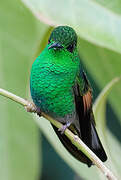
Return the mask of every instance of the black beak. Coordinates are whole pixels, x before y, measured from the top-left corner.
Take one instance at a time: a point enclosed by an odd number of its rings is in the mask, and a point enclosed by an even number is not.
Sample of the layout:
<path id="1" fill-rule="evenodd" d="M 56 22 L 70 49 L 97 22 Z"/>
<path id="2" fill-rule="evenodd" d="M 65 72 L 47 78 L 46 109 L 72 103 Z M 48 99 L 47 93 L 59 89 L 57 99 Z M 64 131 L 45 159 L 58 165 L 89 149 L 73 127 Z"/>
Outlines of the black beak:
<path id="1" fill-rule="evenodd" d="M 60 49 L 64 47 L 57 42 L 56 42 L 54 43 L 48 47 L 48 49 L 52 49 L 52 48 L 56 49 Z"/>

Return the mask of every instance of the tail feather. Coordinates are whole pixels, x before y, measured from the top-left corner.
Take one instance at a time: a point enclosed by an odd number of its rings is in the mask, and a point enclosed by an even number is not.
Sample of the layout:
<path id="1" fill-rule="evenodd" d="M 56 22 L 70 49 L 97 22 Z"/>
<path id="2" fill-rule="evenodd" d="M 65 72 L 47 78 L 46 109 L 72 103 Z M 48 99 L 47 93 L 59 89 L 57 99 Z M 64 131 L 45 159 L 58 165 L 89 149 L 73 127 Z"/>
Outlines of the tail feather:
<path id="1" fill-rule="evenodd" d="M 104 163 L 107 159 L 107 156 L 100 140 L 97 132 L 95 127 L 95 123 L 93 114 L 92 110 L 88 112 L 82 116 L 82 119 L 80 115 L 79 119 L 80 117 L 80 126 L 81 138 L 86 145 L 99 157 L 99 159 L 103 161 Z"/>
<path id="2" fill-rule="evenodd" d="M 91 127 L 92 141 L 92 147 L 91 148 L 94 153 L 104 162 L 107 160 L 107 156 L 102 145 L 97 133 L 97 132 L 94 125 L 92 124 L 94 123 L 91 123 Z"/>
<path id="3" fill-rule="evenodd" d="M 91 94 L 91 90 L 89 89 L 82 97 L 80 93 L 79 85 L 77 84 L 74 89 L 75 104 L 77 115 L 79 119 L 80 133 L 80 137 L 82 140 L 103 162 L 107 160 L 107 157 L 103 147 L 97 133 L 95 126 L 95 122 L 93 113 L 92 108 L 91 97 L 92 99 L 90 92 Z M 86 80 L 85 81 L 86 83 Z"/>

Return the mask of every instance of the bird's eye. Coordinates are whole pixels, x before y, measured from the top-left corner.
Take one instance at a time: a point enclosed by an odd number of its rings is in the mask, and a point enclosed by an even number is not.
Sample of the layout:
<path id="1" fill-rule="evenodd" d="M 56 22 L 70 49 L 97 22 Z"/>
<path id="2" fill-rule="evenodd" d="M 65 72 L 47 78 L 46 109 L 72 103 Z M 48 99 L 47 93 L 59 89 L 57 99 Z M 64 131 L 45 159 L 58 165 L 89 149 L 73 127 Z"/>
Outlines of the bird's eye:
<path id="1" fill-rule="evenodd" d="M 48 44 L 50 44 L 50 40 L 48 40 Z"/>
<path id="2" fill-rule="evenodd" d="M 66 49 L 70 52 L 72 53 L 74 49 L 74 44 L 70 44 L 72 45 L 69 45 Z"/>

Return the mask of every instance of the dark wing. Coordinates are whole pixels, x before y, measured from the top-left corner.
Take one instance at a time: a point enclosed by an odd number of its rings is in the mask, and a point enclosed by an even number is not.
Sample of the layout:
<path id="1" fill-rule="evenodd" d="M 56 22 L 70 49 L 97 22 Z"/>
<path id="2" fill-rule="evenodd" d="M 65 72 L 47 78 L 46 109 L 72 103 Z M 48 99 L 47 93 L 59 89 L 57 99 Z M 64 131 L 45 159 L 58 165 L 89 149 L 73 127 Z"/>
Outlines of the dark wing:
<path id="1" fill-rule="evenodd" d="M 95 123 L 93 114 L 92 109 L 92 90 L 86 76 L 84 72 L 80 71 L 80 73 L 77 79 L 77 81 L 74 87 L 74 93 L 76 109 L 77 115 L 78 113 L 80 128 L 80 134 L 81 138 L 86 145 L 100 158 L 103 162 L 107 160 L 107 157 L 105 152 L 98 135 L 97 132 L 95 128 Z"/>

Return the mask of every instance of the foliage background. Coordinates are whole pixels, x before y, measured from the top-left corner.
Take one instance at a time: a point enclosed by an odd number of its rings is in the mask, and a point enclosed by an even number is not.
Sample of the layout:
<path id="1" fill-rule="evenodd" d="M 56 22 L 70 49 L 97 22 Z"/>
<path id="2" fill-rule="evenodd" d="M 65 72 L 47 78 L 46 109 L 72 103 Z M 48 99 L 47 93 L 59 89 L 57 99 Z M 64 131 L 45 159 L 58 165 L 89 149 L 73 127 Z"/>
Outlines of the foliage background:
<path id="1" fill-rule="evenodd" d="M 29 79 L 31 66 L 34 60 L 45 46 L 53 25 L 65 24 L 74 27 L 78 34 L 79 38 L 79 52 L 82 59 L 83 66 L 87 73 L 94 90 L 93 94 L 95 99 L 108 82 L 112 80 L 115 77 L 121 75 L 121 35 L 120 31 L 121 27 L 121 2 L 118 0 L 114 1 L 86 0 L 69 1 L 33 0 L 25 1 L 24 4 L 19 0 L 1 0 L 0 3 L 0 87 L 8 90 L 22 97 L 30 98 L 29 85 Z M 49 179 L 78 179 L 77 175 L 82 178 L 88 180 L 93 176 L 96 180 L 103 178 L 97 170 L 97 168 L 93 167 L 89 169 L 84 165 L 75 160 L 67 153 L 56 139 L 52 130 L 47 121 L 43 119 L 40 120 L 42 124 L 40 131 L 31 114 L 25 112 L 22 107 L 0 96 L 0 179 L 5 180 L 24 179 L 28 180 Z M 120 109 L 121 105 L 121 98 L 120 93 L 121 85 L 119 82 L 111 92 L 109 96 L 106 110 L 106 127 L 102 127 L 103 131 L 98 128 L 99 133 L 109 157 L 108 166 L 119 176 L 121 176 L 120 168 L 121 168 L 120 158 L 121 150 L 121 113 Z M 103 113 L 105 113 L 105 109 L 104 108 L 100 115 L 104 120 Z M 52 146 L 54 146 L 56 150 L 60 155 L 58 156 Z M 101 122 L 98 123 L 98 119 L 96 118 L 98 126 L 101 126 Z M 65 157 L 64 160 L 59 157 L 61 156 Z M 61 150 L 59 153 L 59 147 Z"/>

